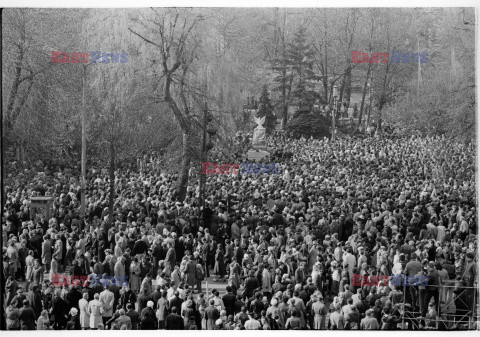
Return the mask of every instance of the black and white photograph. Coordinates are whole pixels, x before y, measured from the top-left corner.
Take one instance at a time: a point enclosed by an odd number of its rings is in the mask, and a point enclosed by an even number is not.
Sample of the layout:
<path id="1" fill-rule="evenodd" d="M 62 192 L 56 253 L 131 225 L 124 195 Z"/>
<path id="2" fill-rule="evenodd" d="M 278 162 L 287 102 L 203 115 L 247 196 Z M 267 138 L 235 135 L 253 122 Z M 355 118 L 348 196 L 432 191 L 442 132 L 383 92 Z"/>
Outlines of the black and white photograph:
<path id="1" fill-rule="evenodd" d="M 75 7 L 53 7 L 39 3 L 27 7 L 1 1 L 2 87 L 1 201 L 2 219 L 1 330 L 13 331 L 8 336 L 18 336 L 21 330 L 258 330 L 332 330 L 471 331 L 480 329 L 478 229 L 476 170 L 478 91 L 476 73 L 478 43 L 477 8 L 450 1 L 443 7 L 400 6 L 394 3 L 361 7 L 353 2 L 339 4 L 253 3 L 247 7 L 204 6 L 200 1 L 193 6 L 118 4 L 106 9 L 99 3 L 64 3 Z"/>

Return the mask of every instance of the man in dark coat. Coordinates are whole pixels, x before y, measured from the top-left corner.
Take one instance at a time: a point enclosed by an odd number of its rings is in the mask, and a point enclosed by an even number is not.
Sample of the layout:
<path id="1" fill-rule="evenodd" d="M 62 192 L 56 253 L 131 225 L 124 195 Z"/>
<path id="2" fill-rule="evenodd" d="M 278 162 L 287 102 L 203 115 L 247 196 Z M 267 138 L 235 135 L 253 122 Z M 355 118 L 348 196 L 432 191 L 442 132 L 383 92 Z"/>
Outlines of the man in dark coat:
<path id="1" fill-rule="evenodd" d="M 158 300 L 162 297 L 162 295 L 160 291 L 161 290 L 161 286 L 157 285 L 155 289 L 155 291 L 150 294 L 150 297 L 154 304 L 154 310 L 156 310 Z"/>
<path id="2" fill-rule="evenodd" d="M 27 299 L 27 298 L 23 291 L 23 288 L 20 287 L 17 291 L 17 295 L 12 299 L 12 303 L 14 301 L 16 301 L 17 305 L 18 310 L 19 309 L 22 307 L 23 301 Z"/>
<path id="3" fill-rule="evenodd" d="M 38 285 L 30 285 L 31 289 L 27 295 L 27 299 L 29 302 L 30 307 L 32 308 L 35 314 L 35 317 L 37 320 L 41 313 L 42 309 L 42 295 L 39 289 Z"/>
<path id="4" fill-rule="evenodd" d="M 222 300 L 224 304 L 227 316 L 232 315 L 234 315 L 235 309 L 236 296 L 233 294 L 232 290 L 233 289 L 229 286 L 226 287 L 227 294 L 225 294 L 222 298 Z"/>
<path id="5" fill-rule="evenodd" d="M 78 309 L 79 311 L 79 300 L 83 298 L 82 294 L 80 290 L 82 288 L 79 286 L 75 286 L 77 287 L 72 287 L 66 296 L 66 299 L 69 309 L 74 308 Z"/>
<path id="6" fill-rule="evenodd" d="M 184 320 L 181 316 L 177 314 L 177 307 L 173 307 L 170 314 L 166 316 L 166 330 L 184 330 Z"/>
<path id="7" fill-rule="evenodd" d="M 259 285 L 258 281 L 256 277 L 254 277 L 254 272 L 252 269 L 249 273 L 249 277 L 246 279 L 245 284 L 245 288 L 243 294 L 243 298 L 248 298 L 252 297 L 254 292 L 259 286 Z"/>
<path id="8" fill-rule="evenodd" d="M 127 309 L 126 316 L 130 317 L 132 326 L 132 330 L 137 330 L 140 319 L 139 318 L 139 314 L 138 312 L 134 310 L 134 305 L 130 303 L 129 302 L 126 306 Z"/>
<path id="9" fill-rule="evenodd" d="M 69 314 L 70 314 L 71 318 L 70 316 L 69 322 L 72 322 L 74 327 L 74 330 L 81 330 L 80 317 L 79 319 L 78 309 L 74 307 L 72 307 Z"/>
<path id="10" fill-rule="evenodd" d="M 29 301 L 24 299 L 23 303 L 23 307 L 19 310 L 20 316 L 19 315 L 21 330 L 35 330 L 36 326 L 35 321 L 36 319 L 34 311 L 29 305 Z"/>
<path id="11" fill-rule="evenodd" d="M 214 306 L 215 302 L 212 298 L 209 303 L 210 305 L 209 307 L 205 309 L 205 315 L 207 330 L 213 330 L 217 319 L 220 318 L 220 314 L 218 309 Z"/>
<path id="12" fill-rule="evenodd" d="M 143 290 L 142 288 L 142 293 L 138 295 L 138 300 L 137 298 L 138 306 L 138 312 L 141 313 L 143 309 L 147 306 L 147 304 L 150 299 L 150 294 L 148 294 L 148 291 L 145 287 Z"/>
<path id="13" fill-rule="evenodd" d="M 175 307 L 180 309 L 183 302 L 184 301 L 180 298 L 180 294 L 178 290 L 177 289 L 174 293 L 174 297 L 170 300 L 169 305 L 172 309 Z"/>
<path id="14" fill-rule="evenodd" d="M 168 243 L 168 250 L 166 256 L 165 261 L 170 264 L 171 271 L 172 270 L 173 270 L 175 266 L 176 262 L 176 253 L 172 243 Z"/>
<path id="15" fill-rule="evenodd" d="M 148 245 L 146 241 L 145 240 L 147 239 L 141 239 L 137 241 L 136 241 L 132 250 L 131 255 L 134 256 L 138 254 L 142 254 L 148 251 Z"/>
<path id="16" fill-rule="evenodd" d="M 65 300 L 61 299 L 61 290 L 57 289 L 54 296 L 52 303 L 52 310 L 51 314 L 54 321 L 54 325 L 53 326 L 55 330 L 62 330 L 65 328 L 67 321 L 68 305 Z"/>

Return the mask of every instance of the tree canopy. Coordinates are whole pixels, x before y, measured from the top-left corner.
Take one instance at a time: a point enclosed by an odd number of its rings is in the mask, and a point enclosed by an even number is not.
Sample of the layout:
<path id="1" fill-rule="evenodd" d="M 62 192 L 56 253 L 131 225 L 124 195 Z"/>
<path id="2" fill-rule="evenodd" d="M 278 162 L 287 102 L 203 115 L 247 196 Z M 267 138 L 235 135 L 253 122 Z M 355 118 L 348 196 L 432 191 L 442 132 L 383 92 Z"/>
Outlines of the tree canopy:
<path id="1" fill-rule="evenodd" d="M 239 130 L 250 132 L 251 122 L 243 109 L 248 97 L 263 95 L 260 104 L 262 114 L 279 116 L 285 124 L 295 109 L 308 109 L 333 103 L 333 87 L 337 86 L 340 100 L 347 104 L 357 102 L 364 119 L 396 125 L 408 132 L 414 130 L 429 134 L 444 134 L 467 141 L 473 139 L 475 131 L 475 13 L 473 8 L 158 8 L 133 9 L 8 9 L 3 10 L 2 134 L 7 162 L 18 161 L 26 165 L 37 160 L 79 168 L 81 140 L 82 81 L 85 75 L 88 156 L 90 164 L 105 165 L 108 161 L 107 144 L 114 144 L 117 165 L 153 151 L 165 157 L 166 168 L 181 165 L 181 180 L 186 178 L 186 166 L 199 158 L 203 108 L 207 102 L 218 128 L 215 146 L 228 152 L 231 136 Z M 67 53 L 88 53 L 91 62 L 91 51 L 129 54 L 127 63 L 52 63 L 52 51 Z M 388 62 L 352 63 L 352 50 L 364 53 L 389 53 Z M 405 53 L 428 53 L 428 62 L 393 63 L 391 59 L 394 51 Z M 267 119 L 268 126 L 274 118 Z"/>

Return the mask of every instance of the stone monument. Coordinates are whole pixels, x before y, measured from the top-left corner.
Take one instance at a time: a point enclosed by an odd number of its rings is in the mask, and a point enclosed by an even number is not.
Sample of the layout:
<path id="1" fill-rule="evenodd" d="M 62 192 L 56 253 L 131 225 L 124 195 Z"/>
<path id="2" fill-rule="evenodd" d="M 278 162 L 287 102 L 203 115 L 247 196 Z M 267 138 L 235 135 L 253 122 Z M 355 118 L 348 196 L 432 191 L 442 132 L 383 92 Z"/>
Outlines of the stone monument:
<path id="1" fill-rule="evenodd" d="M 263 126 L 263 125 L 265 121 L 265 116 L 261 118 L 255 117 L 254 118 L 255 122 L 257 126 L 254 130 L 253 134 L 252 145 L 253 148 L 260 148 L 265 147 L 265 136 L 266 130 Z"/>
<path id="2" fill-rule="evenodd" d="M 252 143 L 252 149 L 247 152 L 247 156 L 249 160 L 258 161 L 264 158 L 269 156 L 270 154 L 266 149 L 266 142 L 265 138 L 266 134 L 266 130 L 263 126 L 266 117 L 265 116 L 261 118 L 257 117 L 253 117 L 257 126 L 254 130 L 253 134 Z"/>

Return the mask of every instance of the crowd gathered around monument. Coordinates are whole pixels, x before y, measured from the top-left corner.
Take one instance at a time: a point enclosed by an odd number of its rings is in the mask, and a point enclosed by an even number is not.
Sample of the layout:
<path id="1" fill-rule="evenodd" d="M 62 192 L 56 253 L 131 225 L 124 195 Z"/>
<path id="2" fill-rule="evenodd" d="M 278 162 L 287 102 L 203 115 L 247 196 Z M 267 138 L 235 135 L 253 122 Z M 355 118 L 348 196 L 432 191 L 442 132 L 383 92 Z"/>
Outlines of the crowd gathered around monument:
<path id="1" fill-rule="evenodd" d="M 51 165 L 43 165 L 8 174 L 4 182 L 4 201 L 2 219 L 3 291 L 2 324 L 8 330 L 84 329 L 137 330 L 163 329 L 172 330 L 332 330 L 467 329 L 478 316 L 478 241 L 475 184 L 475 147 L 444 136 L 382 136 L 341 138 L 335 141 L 274 136 L 267 138 L 267 146 L 275 156 L 267 160 L 278 165 L 277 174 L 206 174 L 205 206 L 199 198 L 201 165 L 191 167 L 186 199 L 178 201 L 176 191 L 177 173 L 168 173 L 156 165 L 158 158 L 151 158 L 140 166 L 134 164 L 118 168 L 115 173 L 114 220 L 109 219 L 109 176 L 107 171 L 91 167 L 87 171 L 86 216 L 81 218 L 79 173 Z M 31 214 L 31 197 L 53 196 L 52 217 Z M 213 163 L 239 163 L 242 159 L 233 155 L 228 158 L 213 150 L 207 160 Z M 421 278 L 426 282 L 409 282 Z"/>

